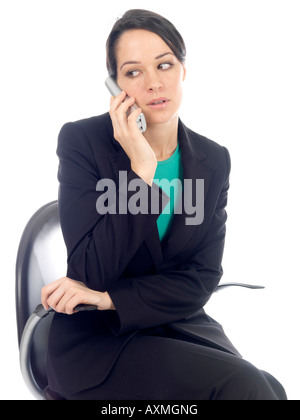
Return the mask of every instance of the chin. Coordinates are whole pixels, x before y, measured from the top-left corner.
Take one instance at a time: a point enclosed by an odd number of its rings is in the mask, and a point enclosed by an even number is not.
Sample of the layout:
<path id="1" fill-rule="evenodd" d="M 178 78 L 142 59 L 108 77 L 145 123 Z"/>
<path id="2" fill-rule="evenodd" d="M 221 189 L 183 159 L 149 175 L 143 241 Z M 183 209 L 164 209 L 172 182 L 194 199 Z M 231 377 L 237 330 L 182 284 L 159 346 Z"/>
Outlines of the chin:
<path id="1" fill-rule="evenodd" d="M 178 112 L 174 113 L 175 114 L 161 112 L 159 113 L 157 112 L 156 114 L 150 113 L 144 114 L 146 119 L 147 124 L 150 125 L 166 124 L 174 120 L 174 118 L 177 118 L 178 116 Z"/>

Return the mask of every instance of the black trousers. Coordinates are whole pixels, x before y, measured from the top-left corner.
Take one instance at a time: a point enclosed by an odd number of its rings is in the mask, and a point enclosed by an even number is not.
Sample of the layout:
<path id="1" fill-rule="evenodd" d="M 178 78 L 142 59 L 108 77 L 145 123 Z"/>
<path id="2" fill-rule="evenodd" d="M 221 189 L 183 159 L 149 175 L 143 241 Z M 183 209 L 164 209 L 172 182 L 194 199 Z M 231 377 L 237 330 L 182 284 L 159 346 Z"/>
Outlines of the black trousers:
<path id="1" fill-rule="evenodd" d="M 188 341 L 179 334 L 175 333 L 165 336 L 140 334 L 130 341 L 123 351 L 108 378 L 100 385 L 94 388 L 83 391 L 77 394 L 65 395 L 65 399 L 86 400 L 286 400 L 287 396 L 283 387 L 274 377 L 267 373 L 258 369 L 243 359 L 223 351 L 208 347 L 198 343 Z"/>

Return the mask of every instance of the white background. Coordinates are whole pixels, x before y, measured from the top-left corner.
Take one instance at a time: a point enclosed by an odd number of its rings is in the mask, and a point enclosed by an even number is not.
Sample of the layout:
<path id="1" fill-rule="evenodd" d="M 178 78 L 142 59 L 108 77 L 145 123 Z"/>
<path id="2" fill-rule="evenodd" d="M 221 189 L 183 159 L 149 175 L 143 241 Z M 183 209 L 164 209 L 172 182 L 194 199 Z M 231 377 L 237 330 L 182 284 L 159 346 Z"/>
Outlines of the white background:
<path id="1" fill-rule="evenodd" d="M 240 281 L 266 285 L 265 291 L 227 290 L 214 295 L 208 305 L 208 312 L 222 323 L 227 333 L 246 359 L 277 377 L 284 385 L 290 399 L 300 399 L 299 370 L 299 240 L 300 236 L 299 203 L 300 81 L 299 43 L 300 39 L 300 9 L 298 0 L 204 0 L 190 1 L 132 0 L 107 2 L 99 0 L 0 0 L 1 76 L 0 80 L 1 122 L 1 302 L 0 399 L 31 399 L 19 371 L 14 292 L 15 258 L 20 237 L 27 220 L 43 204 L 57 198 L 57 169 L 56 146 L 58 131 L 65 122 L 103 113 L 108 110 L 109 95 L 104 86 L 105 72 L 105 40 L 116 18 L 129 8 L 146 8 L 163 14 L 176 25 L 186 41 L 188 52 L 184 102 L 180 114 L 187 126 L 229 148 L 232 160 L 231 186 L 228 209 L 229 217 L 223 281 Z"/>

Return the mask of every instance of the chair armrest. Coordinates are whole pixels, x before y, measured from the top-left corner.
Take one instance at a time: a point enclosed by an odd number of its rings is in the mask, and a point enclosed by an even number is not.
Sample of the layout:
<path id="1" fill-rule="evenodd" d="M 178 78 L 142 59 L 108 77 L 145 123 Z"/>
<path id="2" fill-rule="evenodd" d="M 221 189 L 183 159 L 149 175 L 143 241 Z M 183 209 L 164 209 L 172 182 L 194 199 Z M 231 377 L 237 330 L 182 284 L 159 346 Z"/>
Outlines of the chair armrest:
<path id="1" fill-rule="evenodd" d="M 51 313 L 55 311 L 51 308 L 46 311 L 41 303 L 36 308 L 32 314 L 28 319 L 23 330 L 20 345 L 20 366 L 22 375 L 25 382 L 27 386 L 32 393 L 36 399 L 42 400 L 44 396 L 43 389 L 38 385 L 32 372 L 31 363 L 31 353 L 33 340 L 33 336 L 37 327 L 41 320 L 48 316 Z M 98 308 L 93 305 L 79 305 L 74 308 L 75 311 L 88 311 L 95 310 Z"/>
<path id="2" fill-rule="evenodd" d="M 47 312 L 43 307 L 40 303 L 32 314 L 28 319 L 26 323 L 23 331 L 21 340 L 20 345 L 20 366 L 22 375 L 25 382 L 27 386 L 34 396 L 38 399 L 43 399 L 43 391 L 37 383 L 32 372 L 31 365 L 31 353 L 33 338 L 34 333 L 40 321 L 47 316 L 54 310 L 50 308 Z"/>
<path id="3" fill-rule="evenodd" d="M 265 289 L 265 287 L 260 285 L 254 285 L 242 283 L 238 283 L 232 282 L 231 283 L 227 283 L 219 284 L 216 289 L 215 291 L 217 292 L 218 291 L 225 288 L 234 286 L 237 287 L 242 287 L 252 289 Z"/>

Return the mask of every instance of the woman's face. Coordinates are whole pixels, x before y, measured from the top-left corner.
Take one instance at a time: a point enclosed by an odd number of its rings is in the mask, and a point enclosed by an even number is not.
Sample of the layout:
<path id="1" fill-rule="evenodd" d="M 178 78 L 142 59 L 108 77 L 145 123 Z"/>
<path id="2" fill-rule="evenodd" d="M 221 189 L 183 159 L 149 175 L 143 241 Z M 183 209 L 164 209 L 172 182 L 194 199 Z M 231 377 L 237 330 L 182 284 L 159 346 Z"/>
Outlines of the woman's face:
<path id="1" fill-rule="evenodd" d="M 182 89 L 186 71 L 184 66 L 176 57 L 164 41 L 156 34 L 149 31 L 137 29 L 127 31 L 123 34 L 118 42 L 116 49 L 117 69 L 117 81 L 122 90 L 126 91 L 129 96 L 135 98 L 137 104 L 141 107 L 146 119 L 148 125 L 166 123 L 178 116 L 178 112 L 182 101 Z"/>

